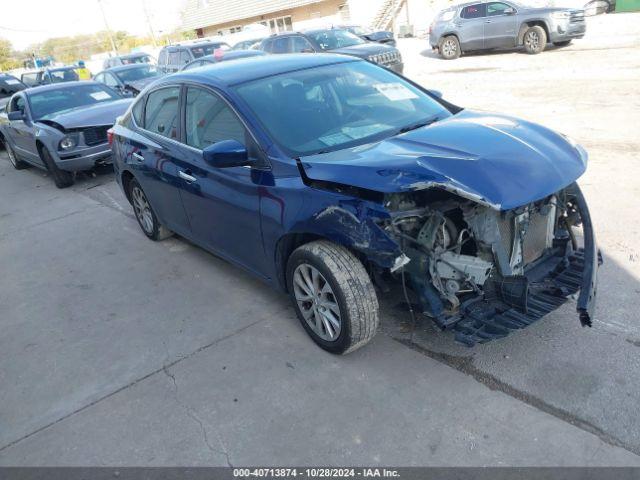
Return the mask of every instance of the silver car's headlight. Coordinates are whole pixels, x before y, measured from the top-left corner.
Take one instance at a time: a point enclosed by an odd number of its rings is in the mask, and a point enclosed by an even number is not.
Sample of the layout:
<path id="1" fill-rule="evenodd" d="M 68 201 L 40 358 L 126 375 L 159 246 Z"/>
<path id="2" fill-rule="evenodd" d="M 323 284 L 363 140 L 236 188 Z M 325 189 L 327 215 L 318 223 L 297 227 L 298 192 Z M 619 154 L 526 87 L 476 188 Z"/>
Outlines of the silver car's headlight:
<path id="1" fill-rule="evenodd" d="M 73 136 L 66 136 L 60 141 L 59 146 L 61 150 L 69 150 L 76 147 L 78 142 L 77 143 L 77 138 Z"/>
<path id="2" fill-rule="evenodd" d="M 554 12 L 550 15 L 554 18 L 557 19 L 569 19 L 570 17 L 570 13 L 566 11 L 560 11 L 558 12 Z"/>

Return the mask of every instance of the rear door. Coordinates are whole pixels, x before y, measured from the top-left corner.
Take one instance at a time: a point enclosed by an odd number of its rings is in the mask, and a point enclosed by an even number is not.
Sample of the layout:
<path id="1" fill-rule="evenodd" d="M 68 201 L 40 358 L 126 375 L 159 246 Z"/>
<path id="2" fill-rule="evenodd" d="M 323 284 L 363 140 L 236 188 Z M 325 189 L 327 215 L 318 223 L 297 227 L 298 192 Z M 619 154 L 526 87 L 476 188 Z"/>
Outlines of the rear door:
<path id="1" fill-rule="evenodd" d="M 508 4 L 503 2 L 489 2 L 487 5 L 487 15 L 485 19 L 484 36 L 484 48 L 507 48 L 516 46 L 517 32 L 517 18 L 515 8 Z"/>
<path id="2" fill-rule="evenodd" d="M 476 3 L 478 4 L 468 5 L 461 10 L 460 14 L 455 23 L 457 27 L 462 50 L 476 50 L 484 48 L 484 24 L 486 17 L 486 4 L 482 3 Z"/>
<path id="3" fill-rule="evenodd" d="M 183 203 L 186 210 L 195 240 L 222 255 L 259 274 L 265 272 L 267 263 L 263 248 L 259 210 L 260 172 L 257 168 L 245 167 L 216 168 L 204 162 L 201 150 L 214 143 L 225 140 L 236 140 L 246 146 L 250 157 L 262 161 L 260 149 L 235 112 L 224 99 L 209 89 L 189 86 L 186 91 L 185 101 L 184 140 L 190 151 L 183 173 L 181 189 Z"/>
<path id="4" fill-rule="evenodd" d="M 143 124 L 135 128 L 140 135 L 133 135 L 127 141 L 125 162 L 134 172 L 160 221 L 176 233 L 189 236 L 190 228 L 180 197 L 179 189 L 181 185 L 177 172 L 184 167 L 181 159 L 185 156 L 185 147 L 179 142 L 180 134 L 180 125 L 179 118 L 181 87 L 177 85 L 160 87 L 148 94 L 141 119 Z"/>

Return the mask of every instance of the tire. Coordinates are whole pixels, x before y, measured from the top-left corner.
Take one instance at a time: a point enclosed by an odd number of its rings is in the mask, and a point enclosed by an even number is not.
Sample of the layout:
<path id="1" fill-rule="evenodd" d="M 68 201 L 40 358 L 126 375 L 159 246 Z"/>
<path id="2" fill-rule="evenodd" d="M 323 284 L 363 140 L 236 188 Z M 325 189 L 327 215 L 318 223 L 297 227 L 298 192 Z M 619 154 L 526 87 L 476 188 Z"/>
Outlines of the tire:
<path id="1" fill-rule="evenodd" d="M 547 36 L 545 30 L 541 27 L 537 25 L 528 28 L 525 32 L 523 38 L 524 47 L 526 52 L 530 54 L 537 54 L 541 53 L 544 49 L 546 45 L 547 40 Z"/>
<path id="2" fill-rule="evenodd" d="M 438 50 L 441 57 L 446 60 L 451 60 L 456 59 L 460 57 L 461 53 L 460 45 L 458 40 L 456 36 L 451 35 L 442 38 L 439 43 Z"/>
<path id="3" fill-rule="evenodd" d="M 72 172 L 65 171 L 58 168 L 50 153 L 46 147 L 42 146 L 40 149 L 40 155 L 48 171 L 51 175 L 57 188 L 66 188 L 71 186 L 74 182 L 75 174 Z"/>
<path id="4" fill-rule="evenodd" d="M 346 354 L 352 352 L 368 343 L 375 335 L 379 321 L 379 310 L 378 301 L 373 285 L 365 268 L 355 255 L 344 247 L 328 241 L 320 240 L 303 245 L 295 250 L 288 259 L 287 268 L 287 286 L 298 317 L 303 327 L 317 345 L 329 352 L 336 354 Z"/>
<path id="5" fill-rule="evenodd" d="M 13 149 L 7 141 L 3 142 L 3 143 L 7 152 L 10 162 L 14 168 L 14 169 L 19 170 L 25 169 L 29 167 L 27 163 L 23 161 L 18 159 Z"/>
<path id="6" fill-rule="evenodd" d="M 568 46 L 571 42 L 571 40 L 566 40 L 568 41 L 554 42 L 553 41 L 553 45 L 557 47 L 563 47 Z"/>
<path id="7" fill-rule="evenodd" d="M 129 190 L 128 195 L 133 207 L 136 218 L 140 227 L 145 235 L 152 240 L 157 241 L 161 241 L 173 235 L 173 232 L 160 223 L 143 190 L 139 183 L 134 179 L 130 179 L 128 186 Z"/>

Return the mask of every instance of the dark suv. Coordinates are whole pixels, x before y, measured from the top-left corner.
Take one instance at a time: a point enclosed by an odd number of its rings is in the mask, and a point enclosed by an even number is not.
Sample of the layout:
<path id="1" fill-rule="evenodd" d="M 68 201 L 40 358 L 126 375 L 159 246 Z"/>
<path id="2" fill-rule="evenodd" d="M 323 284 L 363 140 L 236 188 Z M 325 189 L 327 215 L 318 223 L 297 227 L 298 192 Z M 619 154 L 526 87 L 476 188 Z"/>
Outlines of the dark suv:
<path id="1" fill-rule="evenodd" d="M 159 53 L 157 66 L 159 71 L 166 74 L 175 73 L 183 68 L 187 64 L 199 58 L 214 54 L 217 49 L 221 49 L 225 50 L 231 48 L 227 43 L 220 41 L 201 41 L 187 44 L 175 44 L 164 47 Z"/>
<path id="2" fill-rule="evenodd" d="M 399 50 L 391 46 L 368 42 L 346 30 L 340 29 L 321 29 L 301 32 L 291 32 L 274 35 L 263 40 L 259 48 L 263 51 L 276 54 L 287 53 L 334 53 L 350 55 L 365 59 L 401 74 L 404 66 Z"/>

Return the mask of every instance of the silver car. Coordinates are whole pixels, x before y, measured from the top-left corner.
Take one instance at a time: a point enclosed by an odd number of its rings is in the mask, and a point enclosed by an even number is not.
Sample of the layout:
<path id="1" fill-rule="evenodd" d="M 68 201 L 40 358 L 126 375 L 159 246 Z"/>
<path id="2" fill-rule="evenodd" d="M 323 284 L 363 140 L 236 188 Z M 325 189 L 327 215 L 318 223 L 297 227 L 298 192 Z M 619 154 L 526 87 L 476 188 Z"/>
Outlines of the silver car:
<path id="1" fill-rule="evenodd" d="M 99 83 L 84 81 L 38 87 L 24 90 L 15 94 L 0 115 L 0 141 L 4 144 L 11 162 L 17 170 L 32 165 L 49 171 L 57 187 L 64 188 L 73 184 L 75 172 L 91 169 L 98 165 L 112 163 L 107 131 L 112 127 L 118 117 L 124 114 L 132 100 L 125 99 L 113 90 Z"/>
<path id="2" fill-rule="evenodd" d="M 564 8 L 540 8 L 527 6 L 511 1 L 486 1 L 484 2 L 470 2 L 445 9 L 439 13 L 429 29 L 429 39 L 431 47 L 445 59 L 455 59 L 465 52 L 479 50 L 485 50 L 523 46 L 527 53 L 534 54 L 542 52 L 549 41 L 558 46 L 566 46 L 574 39 L 583 37 L 587 31 L 583 10 Z"/>

